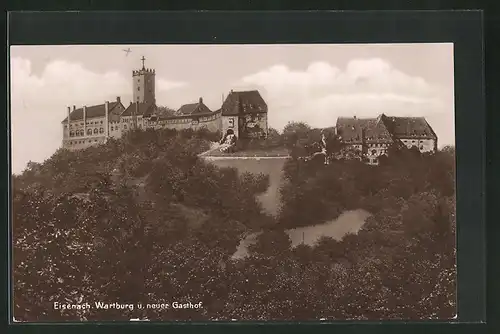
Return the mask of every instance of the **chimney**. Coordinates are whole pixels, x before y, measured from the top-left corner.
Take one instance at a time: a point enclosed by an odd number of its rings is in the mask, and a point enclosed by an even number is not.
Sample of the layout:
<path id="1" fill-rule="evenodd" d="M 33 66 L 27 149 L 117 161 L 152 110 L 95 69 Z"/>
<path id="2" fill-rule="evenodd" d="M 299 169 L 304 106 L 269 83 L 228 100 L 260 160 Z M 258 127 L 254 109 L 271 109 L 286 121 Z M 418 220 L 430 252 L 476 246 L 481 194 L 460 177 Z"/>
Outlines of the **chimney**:
<path id="1" fill-rule="evenodd" d="M 200 104 L 203 103 L 203 98 L 201 97 L 200 96 L 199 101 Z"/>
<path id="2" fill-rule="evenodd" d="M 109 136 L 109 102 L 107 101 L 105 101 L 105 125 L 104 123 L 105 129 L 105 142 Z"/>
<path id="3" fill-rule="evenodd" d="M 70 129 L 69 131 L 70 125 L 70 119 L 71 107 L 68 106 L 67 111 L 67 122 L 68 132 L 68 136 L 69 138 Z"/>
<path id="4" fill-rule="evenodd" d="M 233 89 L 232 90 L 231 88 L 230 93 L 233 93 Z"/>
<path id="5" fill-rule="evenodd" d="M 73 106 L 73 111 L 75 111 L 76 110 L 76 106 L 74 104 Z"/>
<path id="6" fill-rule="evenodd" d="M 86 106 L 83 106 L 83 116 L 84 132 L 84 137 L 86 134 Z"/>
<path id="7" fill-rule="evenodd" d="M 121 99 L 120 96 L 117 96 L 116 98 L 116 102 L 119 103 L 121 103 Z"/>

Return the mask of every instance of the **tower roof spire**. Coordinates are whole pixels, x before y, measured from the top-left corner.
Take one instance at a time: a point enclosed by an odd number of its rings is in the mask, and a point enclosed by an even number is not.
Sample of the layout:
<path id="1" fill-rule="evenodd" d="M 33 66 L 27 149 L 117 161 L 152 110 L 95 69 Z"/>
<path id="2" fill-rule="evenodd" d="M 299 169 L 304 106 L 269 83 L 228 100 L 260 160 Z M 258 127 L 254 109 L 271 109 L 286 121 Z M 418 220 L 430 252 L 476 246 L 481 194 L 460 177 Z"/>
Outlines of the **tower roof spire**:
<path id="1" fill-rule="evenodd" d="M 145 70 L 145 66 L 144 61 L 145 63 L 145 58 L 143 55 L 141 59 L 142 61 L 142 69 Z"/>

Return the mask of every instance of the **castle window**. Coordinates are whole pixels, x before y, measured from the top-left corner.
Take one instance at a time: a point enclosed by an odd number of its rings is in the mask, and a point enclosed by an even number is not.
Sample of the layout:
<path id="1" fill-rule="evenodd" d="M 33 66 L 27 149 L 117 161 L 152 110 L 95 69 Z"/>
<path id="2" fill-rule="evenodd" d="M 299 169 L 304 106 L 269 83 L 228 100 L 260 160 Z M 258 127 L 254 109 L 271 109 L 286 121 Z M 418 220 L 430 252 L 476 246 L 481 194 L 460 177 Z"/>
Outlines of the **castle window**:
<path id="1" fill-rule="evenodd" d="M 92 129 L 87 129 L 87 135 L 92 135 Z"/>
<path id="2" fill-rule="evenodd" d="M 94 134 L 98 134 L 98 129 L 96 128 L 93 130 Z"/>
<path id="3" fill-rule="evenodd" d="M 103 121 L 101 119 L 100 124 L 103 124 Z"/>
<path id="4" fill-rule="evenodd" d="M 114 127 L 112 125 L 111 127 L 111 131 L 114 131 Z"/>
<path id="5" fill-rule="evenodd" d="M 100 128 L 99 131 L 99 133 L 104 133 L 104 129 L 102 128 Z"/>
<path id="6" fill-rule="evenodd" d="M 72 130 L 70 133 L 70 137 L 73 137 L 74 136 L 74 132 Z"/>
<path id="7" fill-rule="evenodd" d="M 140 87 L 137 87 L 137 91 L 140 91 Z"/>
<path id="8" fill-rule="evenodd" d="M 127 125 L 125 123 L 124 125 L 124 129 L 127 129 Z"/>

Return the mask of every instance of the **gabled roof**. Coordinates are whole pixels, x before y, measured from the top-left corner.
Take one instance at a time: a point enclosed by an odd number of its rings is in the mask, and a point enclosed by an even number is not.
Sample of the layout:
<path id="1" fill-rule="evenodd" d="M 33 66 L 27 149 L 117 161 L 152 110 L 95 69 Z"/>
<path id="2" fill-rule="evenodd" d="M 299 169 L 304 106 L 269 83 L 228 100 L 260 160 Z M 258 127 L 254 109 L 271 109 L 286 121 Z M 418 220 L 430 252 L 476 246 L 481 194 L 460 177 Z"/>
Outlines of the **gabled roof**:
<path id="1" fill-rule="evenodd" d="M 101 117 L 105 116 L 105 104 L 102 104 L 98 105 L 90 106 L 86 107 L 86 118 L 88 119 L 90 118 Z M 76 121 L 83 120 L 83 107 L 78 109 L 73 110 L 70 114 L 70 120 L 72 121 Z M 113 101 L 115 102 L 109 102 L 109 112 L 111 112 L 117 105 L 121 104 L 121 102 Z M 60 123 L 64 123 L 67 122 L 67 116 L 65 119 Z"/>
<path id="2" fill-rule="evenodd" d="M 197 103 L 186 104 L 180 107 L 175 114 L 177 116 L 183 116 L 195 114 L 200 113 L 208 113 L 213 112 L 201 101 Z"/>
<path id="3" fill-rule="evenodd" d="M 348 118 L 344 117 L 338 117 L 336 125 L 338 135 L 340 135 L 343 141 L 354 142 L 361 142 L 362 140 L 363 131 L 368 125 L 369 119 Z"/>
<path id="4" fill-rule="evenodd" d="M 396 139 L 408 137 L 428 138 L 437 139 L 437 137 L 433 130 L 423 117 L 392 117 L 381 114 L 377 118 L 359 119 L 354 117 L 350 118 L 340 117 L 337 120 L 337 132 L 345 142 L 360 142 L 364 139 L 368 142 L 383 142 L 392 141 Z"/>
<path id="5" fill-rule="evenodd" d="M 428 138 L 437 139 L 437 136 L 433 130 L 424 117 L 395 117 L 385 116 L 384 121 L 386 125 L 393 135 L 397 137 L 409 137 Z"/>
<path id="6" fill-rule="evenodd" d="M 390 133 L 385 124 L 383 118 L 383 114 L 376 119 L 372 119 L 368 120 L 364 131 L 364 137 L 367 143 L 374 142 L 393 142 L 393 135 Z"/>
<path id="7" fill-rule="evenodd" d="M 148 102 L 138 103 L 137 102 L 129 105 L 121 115 L 122 116 L 133 116 L 134 114 L 138 116 L 140 115 L 144 116 L 148 116 L 154 113 L 157 106 L 153 103 L 146 103 Z"/>
<path id="8" fill-rule="evenodd" d="M 243 113 L 263 113 L 267 112 L 267 105 L 263 98 L 257 90 L 250 91 L 237 91 L 239 92 L 231 91 L 221 107 L 223 116 L 237 115 Z"/>

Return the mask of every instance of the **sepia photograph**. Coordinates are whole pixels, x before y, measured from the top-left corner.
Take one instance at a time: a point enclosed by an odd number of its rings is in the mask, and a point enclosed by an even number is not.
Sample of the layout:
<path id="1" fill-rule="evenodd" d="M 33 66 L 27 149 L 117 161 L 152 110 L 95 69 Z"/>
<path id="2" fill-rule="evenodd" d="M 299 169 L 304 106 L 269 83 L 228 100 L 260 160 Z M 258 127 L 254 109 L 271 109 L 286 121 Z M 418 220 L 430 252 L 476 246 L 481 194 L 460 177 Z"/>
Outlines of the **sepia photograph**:
<path id="1" fill-rule="evenodd" d="M 457 318 L 454 43 L 381 44 L 300 44 L 32 45 L 10 46 L 11 221 L 12 241 L 12 313 L 14 322 L 162 321 L 170 322 L 406 320 L 449 320 Z"/>

